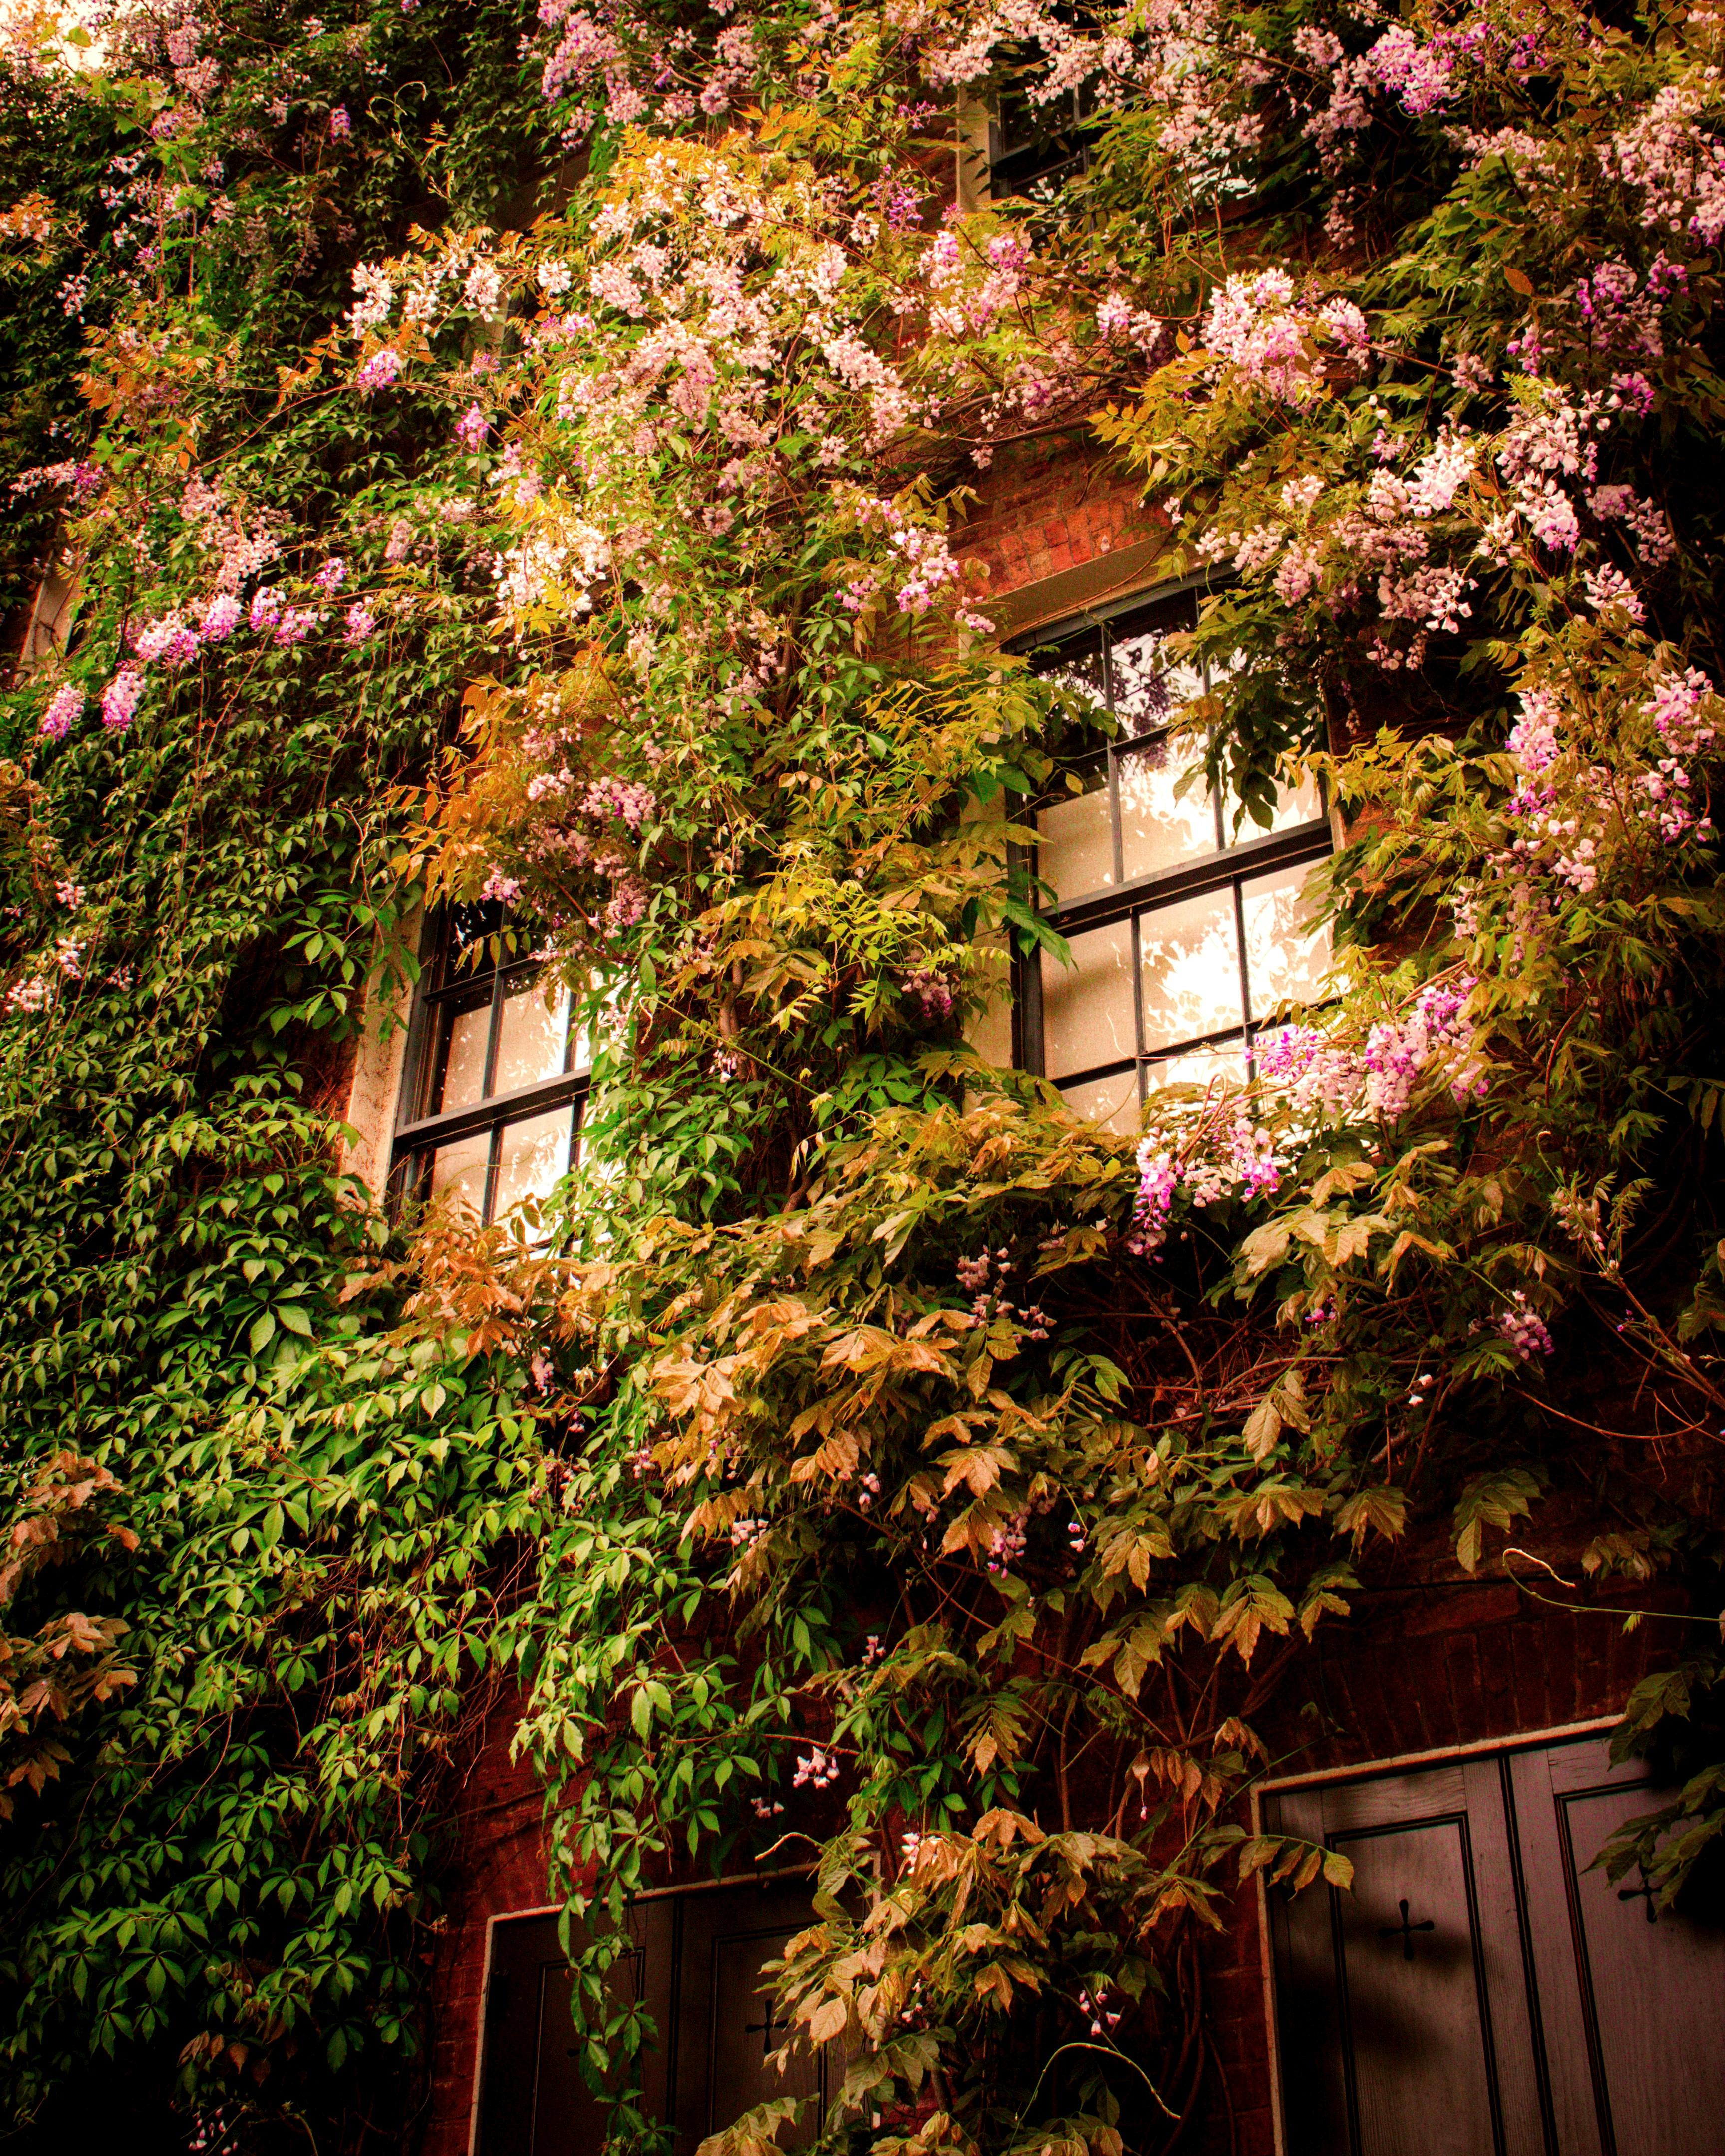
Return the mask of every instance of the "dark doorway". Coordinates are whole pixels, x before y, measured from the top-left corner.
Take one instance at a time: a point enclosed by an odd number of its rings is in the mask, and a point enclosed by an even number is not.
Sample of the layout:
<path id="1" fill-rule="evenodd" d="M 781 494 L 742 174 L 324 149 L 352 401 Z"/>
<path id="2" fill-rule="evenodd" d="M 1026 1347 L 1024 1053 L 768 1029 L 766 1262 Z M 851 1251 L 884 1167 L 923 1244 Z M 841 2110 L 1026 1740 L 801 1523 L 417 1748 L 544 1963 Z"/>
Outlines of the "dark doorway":
<path id="1" fill-rule="evenodd" d="M 1635 1878 L 1613 1883 L 1592 1862 L 1609 1831 L 1662 1799 L 1643 1767 L 1612 1767 L 1603 1739 L 1584 1739 L 1275 1793 L 1264 1799 L 1266 1826 L 1338 1849 L 1354 1863 L 1354 1888 L 1270 1897 L 1287 2156 L 1716 2156 L 1725 2145 L 1725 1929 L 1712 1910 L 1659 1911 Z"/>

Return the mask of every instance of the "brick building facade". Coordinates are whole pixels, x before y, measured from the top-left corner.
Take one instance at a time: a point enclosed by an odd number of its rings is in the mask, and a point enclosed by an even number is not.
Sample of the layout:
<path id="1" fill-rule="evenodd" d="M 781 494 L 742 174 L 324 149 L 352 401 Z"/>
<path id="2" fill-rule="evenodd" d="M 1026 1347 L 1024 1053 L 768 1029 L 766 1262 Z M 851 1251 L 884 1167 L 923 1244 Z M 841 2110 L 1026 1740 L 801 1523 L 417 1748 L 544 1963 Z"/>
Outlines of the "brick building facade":
<path id="1" fill-rule="evenodd" d="M 1348 1624 L 1321 1631 L 1313 1645 L 1275 1643 L 1288 1661 L 1286 1678 L 1258 1719 L 1275 1763 L 1269 1793 L 1358 1774 L 1415 1775 L 1438 1762 L 1491 1760 L 1500 1748 L 1596 1733 L 1615 1719 L 1645 1666 L 1671 1649 L 1656 1624 L 1627 1631 L 1616 1616 L 1564 1608 L 1565 1591 L 1547 1579 L 1543 1600 L 1508 1577 L 1470 1578 L 1441 1537 L 1412 1540 L 1378 1562 Z M 495 1708 L 465 1779 L 454 1824 L 459 1855 L 436 1964 L 434 2063 L 423 2145 L 426 2156 L 495 2156 L 479 2135 L 482 2035 L 488 2019 L 487 1973 L 495 1922 L 543 1908 L 547 1891 L 541 1793 L 529 1769 L 508 1758 L 512 1718 L 507 1701 Z M 986 573 L 987 601 L 1009 629 L 1023 632 L 1153 588 L 1165 535 L 1130 484 L 1082 465 L 1070 449 L 1029 448 L 1004 454 L 983 480 L 959 551 Z M 1288 2128 L 1280 2084 L 1271 1899 L 1260 1885 L 1224 1900 L 1224 1928 L 1197 1934 L 1197 1975 L 1204 2004 L 1203 2039 L 1178 2095 L 1190 2119 L 1171 2145 L 1215 2156 L 1270 2156 L 1301 2145 Z M 399 1040 L 361 1065 L 352 1114 L 365 1132 L 399 1075 Z M 1548 1526 L 1540 1553 L 1567 1578 L 1580 1553 Z M 377 1167 L 388 1154 L 387 1136 L 375 1130 L 362 1138 Z"/>

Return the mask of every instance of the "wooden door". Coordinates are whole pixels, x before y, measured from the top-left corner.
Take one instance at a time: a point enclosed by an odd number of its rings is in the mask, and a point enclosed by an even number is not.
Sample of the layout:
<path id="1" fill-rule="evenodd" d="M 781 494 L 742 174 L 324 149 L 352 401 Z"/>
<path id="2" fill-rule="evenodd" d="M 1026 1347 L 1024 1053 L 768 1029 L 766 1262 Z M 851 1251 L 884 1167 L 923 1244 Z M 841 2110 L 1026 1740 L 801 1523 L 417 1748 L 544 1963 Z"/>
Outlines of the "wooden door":
<path id="1" fill-rule="evenodd" d="M 764 2100 L 779 2096 L 815 2097 L 808 2117 L 781 2130 L 779 2145 L 789 2151 L 812 2139 L 842 2063 L 836 2047 L 792 2052 L 783 2076 L 769 2063 L 787 2038 L 765 1987 L 764 1968 L 812 1918 L 806 1878 L 781 1878 L 641 1900 L 629 1912 L 629 1947 L 611 1969 L 612 2011 L 639 2003 L 650 2013 L 660 2040 L 641 2061 L 646 2112 L 673 2126 L 675 2156 L 693 2156 L 701 2140 Z M 481 2046 L 477 2156 L 599 2156 L 607 2112 L 584 2076 L 571 2010 L 572 1978 L 551 1916 L 501 1922 L 494 1928 Z"/>
<path id="2" fill-rule="evenodd" d="M 1683 1909 L 1656 1912 L 1645 1882 L 1634 1873 L 1614 1885 L 1592 1861 L 1609 1834 L 1625 1820 L 1654 1810 L 1661 1794 L 1640 1762 L 1612 1768 L 1605 1743 L 1599 1742 L 1520 1755 L 1510 1763 L 1527 1881 L 1531 1952 L 1544 2016 L 1558 2146 L 1566 2156 L 1712 2156 L 1725 2148 L 1725 1912 L 1701 1908 L 1686 1895 Z"/>
<path id="3" fill-rule="evenodd" d="M 1326 1888 L 1271 1900 L 1287 2156 L 1718 2156 L 1725 2148 L 1725 1931 L 1692 1916 L 1647 1919 L 1651 1903 L 1633 1880 L 1615 1888 L 1590 1865 L 1610 1829 L 1657 1800 L 1645 1770 L 1611 1768 L 1604 1743 L 1592 1740 L 1276 1794 L 1266 1799 L 1266 1825 L 1340 1849 L 1356 1866 L 1352 1894 Z"/>
<path id="4" fill-rule="evenodd" d="M 1268 1824 L 1343 1851 L 1355 1866 L 1353 1892 L 1317 1892 L 1271 1901 L 1282 1974 L 1279 2007 L 1289 2156 L 1544 2156 L 1539 2098 L 1517 1931 L 1515 1881 L 1497 1763 L 1472 1761 L 1382 1781 L 1330 1785 L 1279 1798 Z"/>
<path id="5" fill-rule="evenodd" d="M 793 2046 L 783 2075 L 770 2062 L 788 2035 L 766 1986 L 764 1969 L 812 1920 L 808 1887 L 800 1882 L 792 1887 L 691 1897 L 686 1905 L 680 1969 L 675 2111 L 677 2156 L 692 2156 L 702 2139 L 764 2101 L 780 2097 L 818 2098 L 801 2120 L 780 2130 L 779 2146 L 793 2149 L 814 2138 L 828 2097 L 828 2059 L 804 2046 Z"/>

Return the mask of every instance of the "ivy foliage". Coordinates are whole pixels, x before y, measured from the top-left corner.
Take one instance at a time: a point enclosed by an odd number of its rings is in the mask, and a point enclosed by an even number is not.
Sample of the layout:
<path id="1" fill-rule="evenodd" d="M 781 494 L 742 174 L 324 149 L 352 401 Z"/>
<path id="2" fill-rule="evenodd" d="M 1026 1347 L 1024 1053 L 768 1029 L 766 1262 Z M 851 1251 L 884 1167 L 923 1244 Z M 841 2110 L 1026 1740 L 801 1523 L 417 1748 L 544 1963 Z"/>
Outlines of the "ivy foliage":
<path id="1" fill-rule="evenodd" d="M 14 2112 L 64 2116 L 91 2056 L 174 2097 L 205 2139 L 408 2130 L 451 1774 L 500 1693 L 543 1784 L 588 2066 L 622 2145 L 658 2146 L 638 2066 L 656 2032 L 614 1982 L 629 1894 L 690 1871 L 809 1858 L 815 1915 L 779 1974 L 799 2028 L 848 2060 L 819 2146 L 921 2152 L 1172 2146 L 1207 2095 L 1193 1939 L 1251 1876 L 1347 1886 L 1340 1859 L 1245 1827 L 1243 1794 L 1317 1728 L 1307 1645 L 1408 1544 L 1670 1642 L 1620 1741 L 1681 1751 L 1681 1794 L 1607 1854 L 1677 1897 L 1717 1833 L 1718 1019 L 1725 1002 L 1715 834 L 1719 172 L 1713 18 L 1415 8 L 1394 22 L 1320 4 L 1233 12 L 1192 4 L 1077 23 L 1032 8 L 441 11 L 116 18 L 93 46 L 13 63 L 19 128 L 75 114 L 8 232 L 33 390 L 13 424 L 33 572 L 69 547 L 79 594 L 64 653 L 25 669 L 8 706 L 8 997 L 0 1034 L 10 1499 L 4 2066 Z M 1334 944 L 1333 994 L 1258 1045 L 1252 1077 L 1158 1091 L 1134 1134 L 1103 1131 L 964 1044 L 1015 948 L 1055 978 L 1070 957 L 1024 860 L 1070 752 L 1108 731 L 1083 690 L 1009 650 L 964 520 L 1027 440 L 1107 461 L 1142 485 L 1169 574 L 1210 578 L 1196 630 L 1162 659 L 1209 666 L 1178 733 L 1250 828 L 1299 774 L 1322 778 L 1349 835 L 1309 895 Z M 339 1168 L 333 1117 L 367 978 L 384 1004 L 411 975 L 420 902 L 500 901 L 581 1000 L 598 1045 L 580 1161 L 542 1220 L 390 1224 Z M 954 96 L 1053 111 L 1081 85 L 1083 151 L 1010 198 L 956 198 Z M 727 2128 L 714 2156 L 764 2151 L 783 2104 Z"/>

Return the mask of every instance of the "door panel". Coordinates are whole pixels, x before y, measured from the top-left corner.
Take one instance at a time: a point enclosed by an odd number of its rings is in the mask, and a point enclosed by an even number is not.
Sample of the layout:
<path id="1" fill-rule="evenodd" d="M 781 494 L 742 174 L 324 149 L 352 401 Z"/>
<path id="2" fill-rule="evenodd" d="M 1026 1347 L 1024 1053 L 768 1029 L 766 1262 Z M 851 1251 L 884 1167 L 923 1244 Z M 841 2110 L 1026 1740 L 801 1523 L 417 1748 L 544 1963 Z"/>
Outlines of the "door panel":
<path id="1" fill-rule="evenodd" d="M 1655 1809 L 1661 1794 L 1639 1762 L 1613 1768 L 1603 1741 L 1517 1757 L 1512 1765 L 1535 1955 L 1545 2005 L 1554 2105 L 1566 2156 L 1714 2156 L 1725 2144 L 1725 1929 L 1693 1912 L 1656 1912 L 1636 1874 L 1614 1885 L 1592 1863 L 1609 1833 L 1625 1820 Z"/>
<path id="2" fill-rule="evenodd" d="M 1660 1801 L 1644 1768 L 1612 1768 L 1604 1741 L 1584 1741 L 1266 1797 L 1265 1825 L 1344 1851 L 1356 1866 L 1352 1894 L 1327 1888 L 1271 1898 L 1286 2148 L 1294 2156 L 1717 2156 L 1725 2148 L 1725 1927 L 1693 1910 L 1656 1916 L 1637 1878 L 1613 1886 L 1592 1862 L 1610 1830 Z"/>
<path id="3" fill-rule="evenodd" d="M 1514 1876 L 1502 1791 L 1495 1763 L 1471 1762 L 1368 1783 L 1332 1785 L 1266 1800 L 1266 1825 L 1338 1849 L 1356 1867 L 1350 1894 L 1327 1888 L 1271 1898 L 1280 1979 L 1278 2003 L 1288 2149 L 1298 2156 L 1546 2156 L 1540 2098 L 1516 1922 Z"/>
<path id="4" fill-rule="evenodd" d="M 787 2031 L 762 1989 L 765 1965 L 782 1955 L 789 1940 L 812 1921 L 808 1887 L 799 1881 L 687 1898 L 680 1970 L 675 2121 L 678 2156 L 692 2156 L 702 2138 L 760 2102 L 778 2097 L 825 2097 L 824 2058 L 794 2051 L 782 2077 L 769 2060 L 785 2041 Z M 812 2139 L 819 2125 L 819 2104 L 801 2120 L 780 2130 L 779 2144 L 791 2149 Z"/>
<path id="5" fill-rule="evenodd" d="M 1371 2156 L 1467 2156 L 1502 2147 L 1472 1900 L 1466 1815 L 1383 1830 L 1335 1834 L 1332 1843 L 1356 1865 L 1353 1890 L 1336 1898 L 1337 1947 L 1348 2044 L 1352 2055 L 1359 2147 Z"/>
<path id="6" fill-rule="evenodd" d="M 629 1948 L 611 1970 L 611 2012 L 640 2004 L 650 2013 L 660 2039 L 641 2060 L 645 2111 L 673 2124 L 675 2156 L 692 2156 L 702 2138 L 764 2100 L 778 2096 L 818 2097 L 809 2118 L 782 2130 L 779 2144 L 788 2151 L 814 2138 L 829 2091 L 842 2073 L 841 2046 L 793 2054 L 783 2077 L 768 2063 L 787 2035 L 762 1989 L 764 1968 L 812 1918 L 807 1879 L 792 1876 L 641 1900 L 629 1910 Z M 583 2077 L 571 2009 L 572 1975 L 557 1941 L 556 1917 L 542 1916 L 498 1922 L 493 1932 L 481 2051 L 478 2156 L 599 2156 L 607 2111 Z"/>

